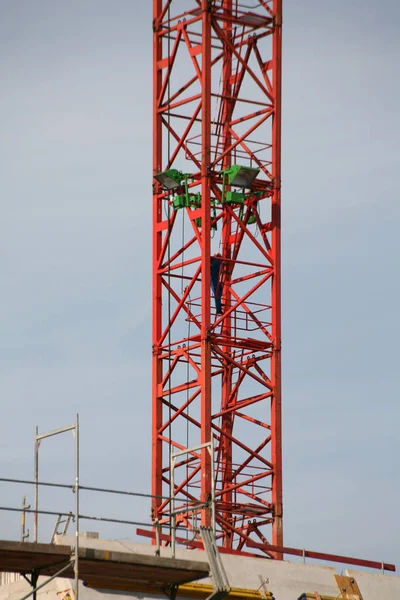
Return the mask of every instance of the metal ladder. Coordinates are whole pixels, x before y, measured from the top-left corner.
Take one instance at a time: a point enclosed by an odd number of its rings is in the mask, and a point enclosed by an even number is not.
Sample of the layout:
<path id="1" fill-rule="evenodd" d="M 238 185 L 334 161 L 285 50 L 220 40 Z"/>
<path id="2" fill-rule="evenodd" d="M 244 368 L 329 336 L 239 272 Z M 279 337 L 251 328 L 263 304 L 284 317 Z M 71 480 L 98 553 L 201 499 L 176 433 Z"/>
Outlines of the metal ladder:
<path id="1" fill-rule="evenodd" d="M 59 535 L 66 535 L 69 525 L 74 514 L 70 513 L 64 520 L 62 515 L 59 515 L 56 522 L 55 528 L 54 528 L 50 543 L 54 543 L 55 541 L 55 537 Z M 62 531 L 58 531 L 58 529 L 63 523 L 64 525 Z"/>
<path id="2" fill-rule="evenodd" d="M 205 551 L 206 552 L 210 568 L 210 574 L 214 589 L 213 593 L 205 600 L 222 600 L 231 590 L 225 569 L 224 568 L 221 558 L 216 545 L 213 530 L 210 528 L 200 526 L 200 533 Z"/>

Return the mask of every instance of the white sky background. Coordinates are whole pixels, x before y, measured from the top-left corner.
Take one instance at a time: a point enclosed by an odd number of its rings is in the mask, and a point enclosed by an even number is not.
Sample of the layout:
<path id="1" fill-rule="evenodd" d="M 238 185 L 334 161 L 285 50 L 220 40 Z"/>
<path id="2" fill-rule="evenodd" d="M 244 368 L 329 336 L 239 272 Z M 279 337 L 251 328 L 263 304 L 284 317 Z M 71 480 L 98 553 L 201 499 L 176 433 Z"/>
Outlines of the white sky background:
<path id="1" fill-rule="evenodd" d="M 43 431 L 71 423 L 79 410 L 81 418 L 81 483 L 150 492 L 151 246 L 151 163 L 152 35 L 150 2 L 95 0 L 0 0 L 0 275 L 0 385 L 1 403 L 0 476 L 32 478 L 34 425 Z M 396 1 L 342 0 L 331 2 L 285 0 L 284 13 L 283 192 L 284 491 L 286 545 L 400 563 L 398 507 L 400 503 L 398 366 L 400 218 L 399 193 L 399 5 Z M 41 478 L 65 482 L 73 479 L 73 441 L 68 437 L 43 443 Z M 147 505 L 86 496 L 81 512 L 149 521 Z M 19 516 L 0 513 L 0 538 L 18 537 Z M 30 490 L 0 483 L 1 504 L 19 505 L 22 494 Z M 72 508 L 70 495 L 44 492 L 43 507 Z M 135 529 L 101 528 L 102 534 L 132 539 Z M 42 530 L 48 540 L 49 522 Z"/>

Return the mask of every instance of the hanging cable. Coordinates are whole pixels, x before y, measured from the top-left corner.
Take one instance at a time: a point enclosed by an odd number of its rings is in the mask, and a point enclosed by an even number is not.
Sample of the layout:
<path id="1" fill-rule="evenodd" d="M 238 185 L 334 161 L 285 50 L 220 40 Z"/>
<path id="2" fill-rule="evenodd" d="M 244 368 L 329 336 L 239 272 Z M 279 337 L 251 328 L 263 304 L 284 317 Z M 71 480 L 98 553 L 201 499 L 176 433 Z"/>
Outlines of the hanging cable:
<path id="1" fill-rule="evenodd" d="M 183 210 L 182 213 L 182 246 L 181 244 L 182 250 L 182 257 L 181 278 L 181 293 L 183 296 L 184 286 L 184 262 L 185 252 L 184 248 L 185 240 L 185 222 L 186 210 Z"/>
<path id="2" fill-rule="evenodd" d="M 190 414 L 189 405 L 189 369 L 190 371 L 189 358 L 190 336 L 191 330 L 190 326 L 191 324 L 189 315 L 188 318 L 188 325 L 187 340 L 188 344 L 187 351 L 187 357 L 186 380 L 187 384 L 186 391 L 186 416 L 187 414 L 186 423 L 186 448 L 189 448 L 189 412 Z M 189 492 L 189 465 L 187 461 L 186 466 L 186 479 L 187 483 L 186 488 L 186 495 L 188 499 Z M 188 302 L 191 307 L 190 292 L 188 295 Z M 188 540 L 189 535 L 189 531 L 187 527 L 186 536 Z"/>

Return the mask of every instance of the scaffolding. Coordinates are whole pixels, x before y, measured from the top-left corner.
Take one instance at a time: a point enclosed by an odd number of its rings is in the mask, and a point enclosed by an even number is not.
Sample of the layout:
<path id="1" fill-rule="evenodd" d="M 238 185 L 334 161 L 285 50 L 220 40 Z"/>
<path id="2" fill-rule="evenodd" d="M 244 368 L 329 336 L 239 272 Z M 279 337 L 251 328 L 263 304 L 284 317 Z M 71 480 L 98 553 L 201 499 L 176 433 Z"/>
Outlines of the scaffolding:
<path id="1" fill-rule="evenodd" d="M 83 520 L 117 524 L 136 527 L 135 533 L 139 536 L 150 538 L 153 544 L 153 559 L 166 560 L 161 555 L 161 547 L 169 548 L 169 560 L 176 561 L 176 546 L 180 545 L 192 549 L 203 549 L 206 553 L 213 585 L 213 591 L 209 598 L 221 599 L 231 590 L 220 557 L 220 553 L 238 554 L 235 550 L 216 547 L 215 481 L 217 477 L 213 461 L 211 463 L 212 484 L 210 497 L 204 503 L 199 496 L 196 506 L 199 510 L 207 511 L 210 517 L 211 527 L 200 526 L 194 517 L 192 509 L 184 501 L 181 506 L 177 497 L 155 497 L 150 494 L 132 491 L 81 485 L 79 477 L 80 464 L 79 455 L 79 415 L 76 415 L 75 424 L 40 434 L 36 426 L 34 445 L 34 475 L 33 480 L 0 477 L 0 483 L 33 485 L 34 504 L 32 509 L 24 495 L 22 506 L 0 506 L 0 511 L 21 513 L 21 525 L 20 542 L 0 542 L 0 553 L 20 552 L 26 558 L 26 554 L 60 553 L 62 560 L 55 561 L 56 571 L 52 567 L 49 572 L 47 562 L 41 567 L 28 562 L 19 571 L 33 589 L 20 600 L 32 597 L 36 600 L 37 592 L 56 577 L 74 575 L 74 599 L 79 600 L 79 580 L 86 576 L 80 572 L 80 559 L 88 560 L 85 549 L 79 547 L 80 524 Z M 170 502 L 171 509 L 170 517 L 163 522 L 157 519 L 152 519 L 147 522 L 131 519 L 85 514 L 80 513 L 80 495 L 83 491 L 146 499 L 153 505 L 154 501 Z M 70 431 L 75 435 L 75 477 L 72 483 L 57 483 L 39 480 L 39 445 L 44 440 Z M 294 548 L 257 543 L 249 540 L 248 547 L 255 551 L 271 552 L 302 557 L 305 563 L 306 558 L 379 569 L 383 573 L 396 570 L 394 565 L 383 561 L 373 561 Z M 75 496 L 74 511 L 45 510 L 39 507 L 39 491 L 41 487 L 71 490 Z M 212 441 L 202 445 L 171 453 L 171 477 L 173 482 L 175 468 L 185 456 L 198 452 L 205 451 L 212 457 L 214 452 Z M 39 515 L 55 517 L 56 521 L 49 544 L 39 543 Z M 65 536 L 71 523 L 74 523 L 74 541 L 69 550 L 55 543 L 58 535 Z M 30 532 L 26 528 L 26 517 L 32 513 L 34 522 L 33 543 L 28 542 Z M 179 530 L 186 533 L 189 515 L 192 519 L 191 528 L 193 535 L 192 539 L 180 537 Z M 40 574 L 49 577 L 45 582 L 38 584 Z M 6 572 L 7 560 L 4 558 L 0 571 Z M 265 554 L 259 558 L 269 560 Z M 58 531 L 60 525 L 64 525 L 62 531 Z M 255 557 L 258 555 L 247 553 L 247 555 Z M 165 565 L 167 573 L 169 565 Z"/>

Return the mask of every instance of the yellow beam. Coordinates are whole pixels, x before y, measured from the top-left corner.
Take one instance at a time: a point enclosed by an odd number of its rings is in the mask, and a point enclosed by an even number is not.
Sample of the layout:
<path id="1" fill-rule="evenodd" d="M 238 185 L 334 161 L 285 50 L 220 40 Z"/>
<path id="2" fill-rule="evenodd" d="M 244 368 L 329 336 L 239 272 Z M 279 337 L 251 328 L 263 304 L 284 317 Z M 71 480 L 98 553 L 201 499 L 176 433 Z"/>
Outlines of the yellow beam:
<path id="1" fill-rule="evenodd" d="M 134 581 L 130 582 L 111 581 L 107 582 L 101 581 L 96 581 L 94 578 L 86 583 L 87 587 L 99 589 L 108 589 L 124 591 L 130 591 L 142 593 L 159 593 L 163 592 L 152 585 L 146 586 L 142 584 L 135 583 Z M 180 584 L 177 592 L 177 596 L 182 597 L 196 598 L 201 600 L 207 598 L 215 590 L 211 584 L 192 583 Z M 232 600 L 273 600 L 273 596 L 271 592 L 262 593 L 258 590 L 254 590 L 242 588 L 232 588 L 226 598 Z"/>

